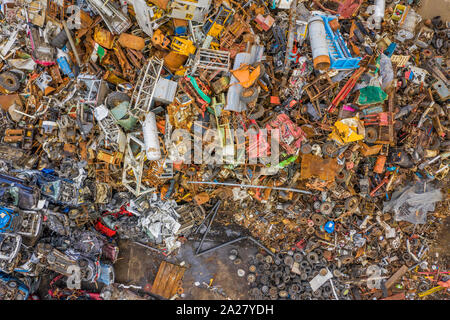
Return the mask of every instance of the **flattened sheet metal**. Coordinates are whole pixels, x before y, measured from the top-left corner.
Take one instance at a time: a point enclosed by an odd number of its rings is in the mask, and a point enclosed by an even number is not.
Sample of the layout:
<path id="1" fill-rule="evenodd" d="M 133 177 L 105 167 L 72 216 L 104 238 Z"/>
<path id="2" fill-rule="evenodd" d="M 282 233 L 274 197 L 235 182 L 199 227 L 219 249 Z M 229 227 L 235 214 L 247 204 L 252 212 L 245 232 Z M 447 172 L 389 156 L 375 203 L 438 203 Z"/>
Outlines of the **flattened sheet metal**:
<path id="1" fill-rule="evenodd" d="M 317 156 L 310 154 L 305 154 L 302 156 L 301 169 L 301 179 L 307 179 L 314 176 L 326 181 L 334 181 L 335 177 L 338 168 L 337 159 L 323 159 Z"/>

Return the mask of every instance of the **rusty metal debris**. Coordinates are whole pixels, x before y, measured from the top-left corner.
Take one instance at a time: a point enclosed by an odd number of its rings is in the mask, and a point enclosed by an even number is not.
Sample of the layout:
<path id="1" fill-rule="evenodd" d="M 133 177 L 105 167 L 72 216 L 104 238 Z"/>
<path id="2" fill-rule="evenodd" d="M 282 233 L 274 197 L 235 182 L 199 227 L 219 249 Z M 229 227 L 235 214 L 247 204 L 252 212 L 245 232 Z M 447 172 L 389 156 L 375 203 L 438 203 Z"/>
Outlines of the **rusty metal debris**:
<path id="1" fill-rule="evenodd" d="M 152 0 L 4 1 L 0 8 L 0 299 L 41 299 L 132 300 L 192 298 L 193 283 L 182 280 L 191 270 L 184 262 L 170 260 L 184 255 L 201 259 L 233 247 L 224 263 L 236 266 L 235 279 L 247 286 L 244 298 L 261 299 L 401 300 L 448 299 L 449 268 L 449 174 L 450 170 L 448 65 L 449 23 L 438 16 L 428 20 L 419 14 L 420 1 L 350 0 L 315 1 Z M 120 257 L 125 242 L 162 260 L 151 281 L 120 283 L 116 274 Z M 218 284 L 199 278 L 197 287 L 223 298 L 233 296 Z M 216 229 L 239 227 L 233 237 L 218 238 Z M 244 242 L 258 253 L 247 258 L 240 254 Z"/>

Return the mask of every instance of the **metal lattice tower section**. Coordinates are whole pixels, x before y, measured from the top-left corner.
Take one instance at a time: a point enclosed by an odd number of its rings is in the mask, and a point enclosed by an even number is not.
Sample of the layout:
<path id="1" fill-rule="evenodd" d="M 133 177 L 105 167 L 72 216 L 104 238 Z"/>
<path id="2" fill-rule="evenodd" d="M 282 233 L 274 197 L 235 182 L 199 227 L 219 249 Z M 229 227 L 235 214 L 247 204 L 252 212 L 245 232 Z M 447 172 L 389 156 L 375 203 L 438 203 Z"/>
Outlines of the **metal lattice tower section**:
<path id="1" fill-rule="evenodd" d="M 142 180 L 145 157 L 145 145 L 143 141 L 139 138 L 140 133 L 135 132 L 127 134 L 127 148 L 125 153 L 124 162 L 124 166 L 122 176 L 122 184 L 131 192 L 137 197 L 143 194 L 150 192 L 154 190 L 154 188 L 149 188 L 143 185 L 142 184 Z M 140 150 L 135 156 L 130 145 L 132 142 L 138 145 Z"/>
<path id="2" fill-rule="evenodd" d="M 156 86 L 158 80 L 162 70 L 163 66 L 163 61 L 153 57 L 144 68 L 145 72 L 141 73 L 139 78 L 136 84 L 135 89 L 132 95 L 130 113 L 134 116 L 140 119 L 144 118 L 146 114 L 150 111 L 151 104 Z"/>
<path id="3" fill-rule="evenodd" d="M 215 50 L 200 48 L 197 52 L 194 62 L 193 71 L 192 69 L 191 74 L 195 74 L 197 69 L 203 69 L 221 71 L 229 71 L 230 65 L 230 51 L 223 51 Z"/>
<path id="4" fill-rule="evenodd" d="M 117 124 L 114 118 L 110 112 L 108 110 L 108 115 L 104 118 L 101 120 L 97 120 L 99 124 L 105 135 L 105 137 L 112 145 L 115 149 L 118 149 L 119 147 L 120 138 L 121 134 L 124 135 L 120 128 Z"/>

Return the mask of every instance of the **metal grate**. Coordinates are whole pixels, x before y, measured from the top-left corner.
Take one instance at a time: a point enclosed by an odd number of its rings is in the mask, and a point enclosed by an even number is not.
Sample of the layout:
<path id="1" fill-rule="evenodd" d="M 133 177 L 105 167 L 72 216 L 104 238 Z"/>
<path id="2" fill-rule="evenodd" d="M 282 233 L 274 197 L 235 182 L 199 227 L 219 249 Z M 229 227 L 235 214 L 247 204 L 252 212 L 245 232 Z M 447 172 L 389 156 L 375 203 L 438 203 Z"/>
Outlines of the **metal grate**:
<path id="1" fill-rule="evenodd" d="M 157 82 L 160 76 L 163 66 L 163 61 L 153 57 L 144 68 L 145 70 L 140 76 L 136 84 L 134 91 L 132 95 L 130 113 L 134 116 L 141 119 L 150 111 L 152 101 Z"/>

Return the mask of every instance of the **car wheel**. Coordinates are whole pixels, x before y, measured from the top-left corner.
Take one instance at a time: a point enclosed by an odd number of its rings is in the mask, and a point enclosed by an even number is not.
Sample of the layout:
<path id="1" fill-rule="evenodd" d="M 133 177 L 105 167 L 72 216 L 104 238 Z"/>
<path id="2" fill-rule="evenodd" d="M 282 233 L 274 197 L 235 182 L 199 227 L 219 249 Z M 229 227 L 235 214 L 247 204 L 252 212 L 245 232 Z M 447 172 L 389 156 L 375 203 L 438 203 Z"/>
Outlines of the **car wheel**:
<path id="1" fill-rule="evenodd" d="M 20 89 L 20 81 L 19 76 L 15 73 L 7 71 L 0 74 L 0 86 L 11 92 L 14 92 Z"/>
<path id="2" fill-rule="evenodd" d="M 259 94 L 259 90 L 255 87 L 251 87 L 243 90 L 242 91 L 240 95 L 240 100 L 245 103 L 249 103 L 253 101 L 257 98 Z"/>

